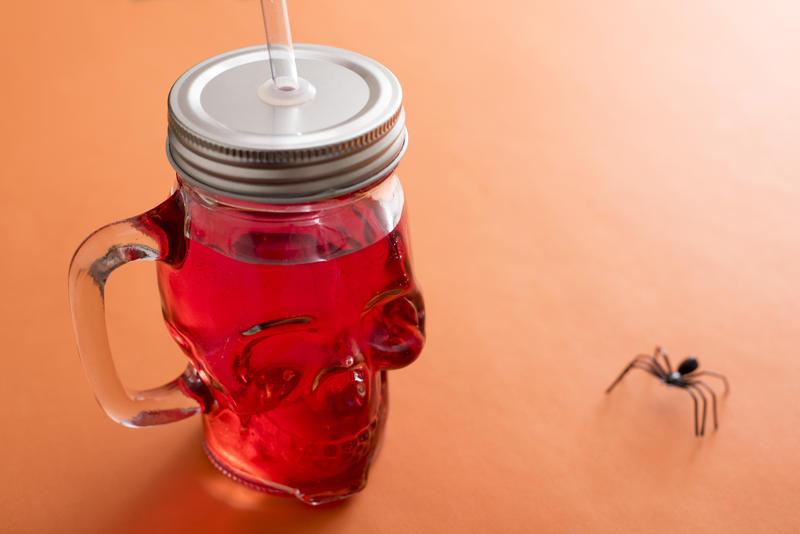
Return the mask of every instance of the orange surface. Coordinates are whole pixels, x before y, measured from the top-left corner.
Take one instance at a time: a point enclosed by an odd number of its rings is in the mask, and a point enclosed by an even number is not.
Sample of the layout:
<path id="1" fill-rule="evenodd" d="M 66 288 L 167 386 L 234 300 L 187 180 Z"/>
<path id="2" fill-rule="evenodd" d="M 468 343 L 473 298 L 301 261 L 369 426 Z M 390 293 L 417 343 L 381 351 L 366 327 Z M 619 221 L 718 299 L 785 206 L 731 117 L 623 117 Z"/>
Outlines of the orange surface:
<path id="1" fill-rule="evenodd" d="M 800 332 L 800 99 L 800 10 L 795 2 L 466 2 L 290 0 L 295 39 L 354 49 L 384 62 L 403 81 L 411 144 L 400 170 L 409 202 L 417 273 L 427 293 L 430 340 L 419 362 L 393 374 L 387 441 L 365 492 L 342 505 L 319 509 L 238 489 L 211 468 L 200 452 L 198 419 L 158 428 L 131 431 L 113 423 L 98 408 L 83 376 L 72 338 L 66 292 L 67 261 L 82 238 L 99 225 L 146 210 L 165 197 L 173 179 L 164 154 L 167 90 L 181 71 L 210 55 L 262 41 L 255 0 L 94 1 L 9 3 L 0 22 L 2 81 L 2 224 L 5 255 L 2 300 L 4 427 L 0 441 L 0 514 L 3 532 L 688 532 L 800 532 L 800 489 Z M 161 323 L 153 265 L 134 265 L 113 276 L 108 292 L 112 341 L 125 382 L 136 388 L 159 384 L 177 374 L 183 363 Z M 693 438 L 689 396 L 635 371 L 608 397 L 602 391 L 629 358 L 660 343 L 677 359 L 692 351 L 706 367 L 728 374 L 733 390 L 720 404 L 720 430 L 702 439 Z"/>

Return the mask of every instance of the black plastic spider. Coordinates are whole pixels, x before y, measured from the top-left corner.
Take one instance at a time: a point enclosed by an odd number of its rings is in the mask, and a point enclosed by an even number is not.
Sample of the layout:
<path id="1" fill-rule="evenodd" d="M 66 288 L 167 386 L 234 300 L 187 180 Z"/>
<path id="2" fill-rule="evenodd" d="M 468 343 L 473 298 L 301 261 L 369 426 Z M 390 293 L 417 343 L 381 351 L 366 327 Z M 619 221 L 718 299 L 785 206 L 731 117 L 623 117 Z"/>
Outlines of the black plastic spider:
<path id="1" fill-rule="evenodd" d="M 711 394 L 714 422 L 714 429 L 717 429 L 717 405 L 716 394 L 712 388 L 698 377 L 702 375 L 712 376 L 721 379 L 724 383 L 726 396 L 729 390 L 729 385 L 726 377 L 719 373 L 707 370 L 697 371 L 699 365 L 698 361 L 694 356 L 690 356 L 681 362 L 676 371 L 673 371 L 668 357 L 661 347 L 656 347 L 652 356 L 642 354 L 633 359 L 628 365 L 608 388 L 605 393 L 610 393 L 613 389 L 630 370 L 636 368 L 646 371 L 662 380 L 665 384 L 682 388 L 690 394 L 694 402 L 695 436 L 703 436 L 705 429 L 707 400 L 704 390 Z M 703 405 L 702 416 L 702 425 L 698 428 L 698 405 L 697 394 L 702 400 Z M 659 361 L 657 356 L 662 356 L 666 366 L 666 370 Z"/>

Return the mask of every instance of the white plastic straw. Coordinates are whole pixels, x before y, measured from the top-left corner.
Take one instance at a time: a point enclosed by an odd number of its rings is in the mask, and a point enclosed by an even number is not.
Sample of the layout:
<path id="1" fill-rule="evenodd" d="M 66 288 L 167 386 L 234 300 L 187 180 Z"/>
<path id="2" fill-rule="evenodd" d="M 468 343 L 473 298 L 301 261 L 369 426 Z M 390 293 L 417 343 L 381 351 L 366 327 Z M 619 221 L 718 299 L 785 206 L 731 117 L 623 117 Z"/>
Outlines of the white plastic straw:
<path id="1" fill-rule="evenodd" d="M 283 91 L 292 91 L 298 89 L 298 80 L 287 7 L 285 0 L 261 0 L 261 5 L 263 20 L 267 41 L 267 50 L 271 74 L 274 86 Z"/>
<path id="2" fill-rule="evenodd" d="M 258 93 L 260 98 L 268 104 L 280 106 L 293 106 L 301 104 L 313 98 L 315 94 L 315 89 L 310 83 L 298 76 L 291 34 L 286 0 L 260 0 L 263 21 L 267 44 L 267 50 L 271 79 L 259 88 Z"/>

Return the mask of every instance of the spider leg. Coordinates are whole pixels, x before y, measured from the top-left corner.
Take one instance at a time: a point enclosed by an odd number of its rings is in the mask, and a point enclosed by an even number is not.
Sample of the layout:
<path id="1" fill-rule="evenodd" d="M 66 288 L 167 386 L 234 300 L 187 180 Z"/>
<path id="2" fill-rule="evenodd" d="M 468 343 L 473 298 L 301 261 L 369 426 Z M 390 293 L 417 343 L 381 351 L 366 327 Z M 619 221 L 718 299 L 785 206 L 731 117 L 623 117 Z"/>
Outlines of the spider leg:
<path id="1" fill-rule="evenodd" d="M 648 362 L 639 361 L 635 362 L 633 367 L 647 372 L 660 379 L 663 379 L 664 375 L 656 367 L 651 364 L 648 364 Z"/>
<path id="2" fill-rule="evenodd" d="M 692 391 L 692 390 L 688 388 L 683 388 L 689 393 L 692 398 L 694 402 L 694 411 L 695 431 L 695 435 L 699 437 L 698 422 L 698 408 L 697 399 L 696 395 Z"/>
<path id="3" fill-rule="evenodd" d="M 666 352 L 659 346 L 657 346 L 654 352 L 653 359 L 656 360 L 657 356 L 660 355 L 662 356 L 666 364 L 668 373 L 671 374 L 673 371 L 671 364 Z"/>
<path id="4" fill-rule="evenodd" d="M 718 427 L 717 416 L 717 402 L 716 395 L 713 389 L 706 383 L 700 380 L 693 380 L 691 383 L 704 387 L 710 394 L 712 399 L 712 404 L 714 423 L 714 427 L 715 431 Z"/>
<path id="5" fill-rule="evenodd" d="M 691 383 L 686 383 L 686 388 L 694 389 L 699 395 L 702 400 L 703 405 L 702 414 L 702 421 L 700 431 L 700 436 L 704 436 L 705 427 L 707 410 L 707 399 L 702 389 L 698 388 L 700 387 L 695 384 Z"/>
<path id="6" fill-rule="evenodd" d="M 665 375 L 666 373 L 664 369 L 658 361 L 654 360 L 653 355 L 642 354 L 638 354 L 631 363 L 638 361 L 642 363 L 646 363 L 647 364 L 652 365 L 660 372 Z"/>
<path id="7" fill-rule="evenodd" d="M 640 354 L 636 356 L 636 359 L 647 360 L 647 362 L 652 364 L 657 370 L 660 373 L 661 377 L 665 376 L 669 373 L 667 371 L 656 358 L 655 355 Z"/>
<path id="8" fill-rule="evenodd" d="M 655 356 L 647 356 L 648 359 L 659 372 L 662 376 L 665 376 L 670 373 L 661 365 L 661 364 L 656 358 Z"/>
<path id="9" fill-rule="evenodd" d="M 659 362 L 656 358 L 655 356 L 650 356 L 650 358 L 655 366 L 656 366 L 661 373 L 662 377 L 672 373 L 671 369 L 668 370 L 663 368 Z"/>
<path id="10" fill-rule="evenodd" d="M 720 379 L 723 381 L 725 388 L 724 392 L 726 396 L 729 391 L 729 385 L 728 381 L 726 377 L 720 373 L 715 372 L 713 371 L 703 370 L 698 372 L 694 373 L 694 376 L 706 375 L 715 377 Z"/>
<path id="11" fill-rule="evenodd" d="M 638 356 L 629 363 L 607 389 L 605 393 L 610 393 L 612 390 L 632 368 L 638 368 L 646 371 L 662 379 L 663 375 L 659 374 L 658 370 L 647 361 L 643 360 Z"/>

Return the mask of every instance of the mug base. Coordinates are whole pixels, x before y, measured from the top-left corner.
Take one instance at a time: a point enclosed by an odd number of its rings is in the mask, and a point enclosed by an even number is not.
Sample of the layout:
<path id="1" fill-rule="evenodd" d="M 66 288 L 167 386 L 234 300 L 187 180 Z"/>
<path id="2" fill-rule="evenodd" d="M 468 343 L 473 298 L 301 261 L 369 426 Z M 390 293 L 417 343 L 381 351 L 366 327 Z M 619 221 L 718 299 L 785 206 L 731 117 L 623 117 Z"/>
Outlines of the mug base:
<path id="1" fill-rule="evenodd" d="M 366 486 L 366 477 L 365 475 L 358 488 L 343 494 L 325 495 L 305 495 L 298 489 L 296 489 L 276 483 L 257 479 L 235 472 L 220 461 L 212 452 L 204 439 L 202 443 L 204 450 L 212 465 L 224 475 L 234 481 L 252 490 L 280 497 L 294 497 L 309 505 L 315 506 L 332 503 L 346 499 L 360 492 Z"/>

